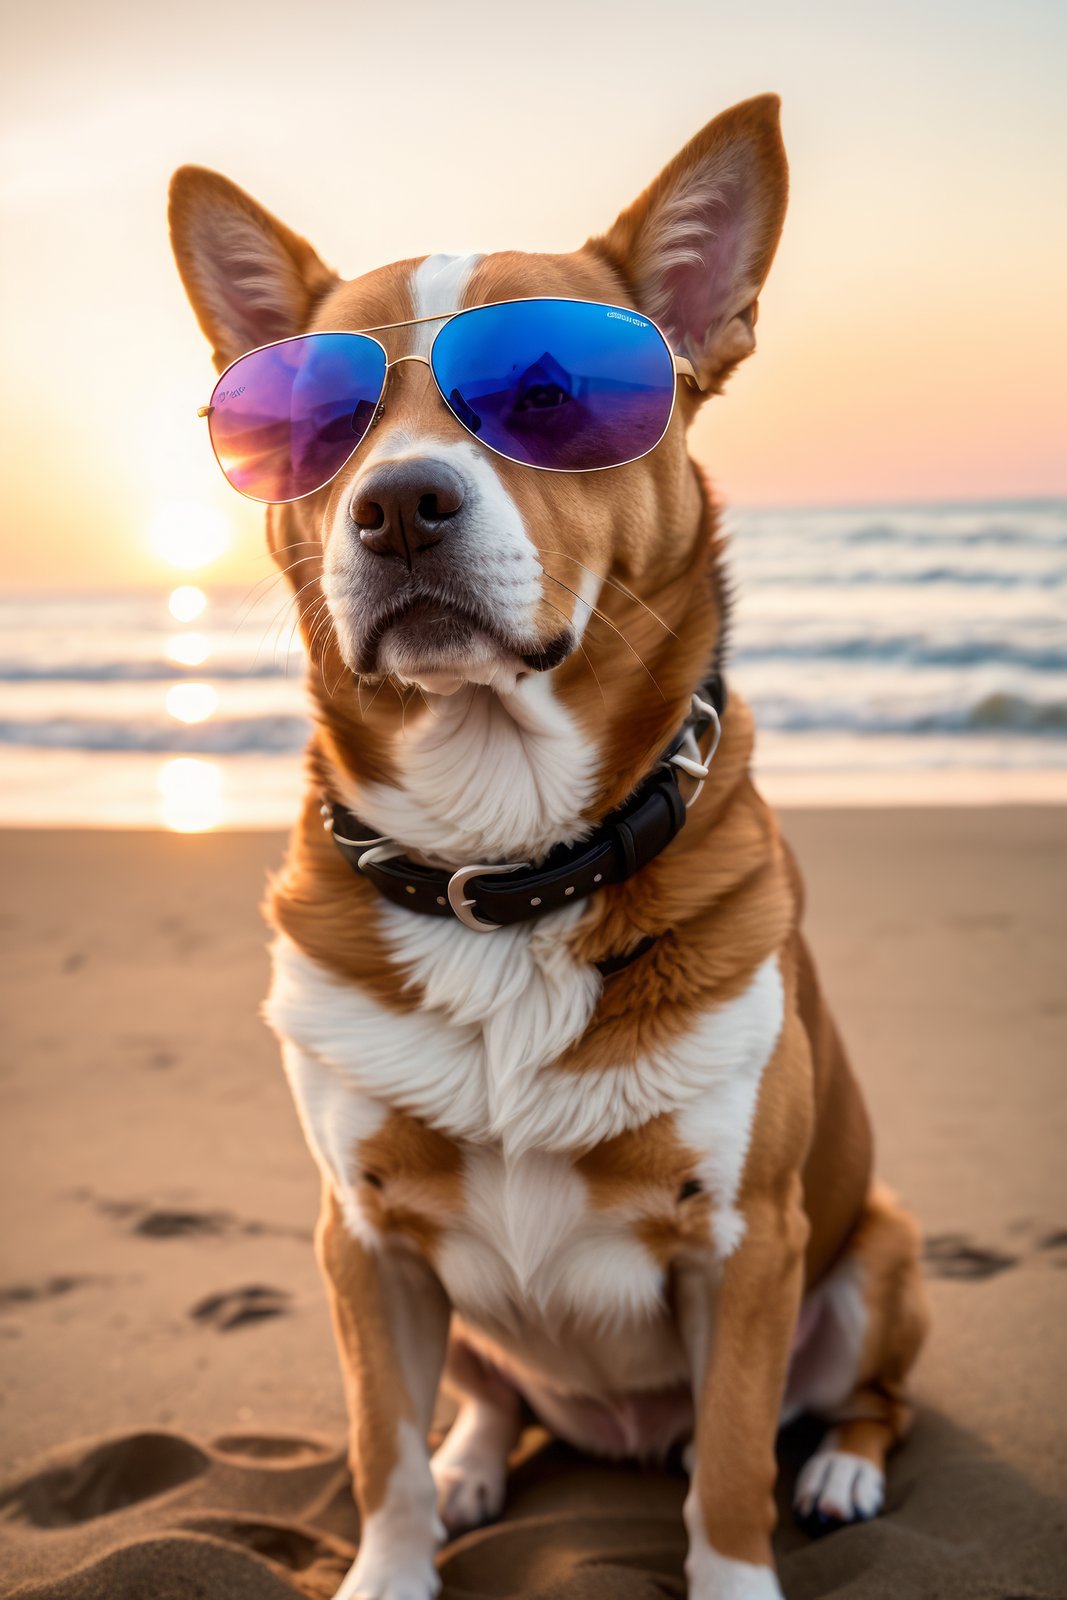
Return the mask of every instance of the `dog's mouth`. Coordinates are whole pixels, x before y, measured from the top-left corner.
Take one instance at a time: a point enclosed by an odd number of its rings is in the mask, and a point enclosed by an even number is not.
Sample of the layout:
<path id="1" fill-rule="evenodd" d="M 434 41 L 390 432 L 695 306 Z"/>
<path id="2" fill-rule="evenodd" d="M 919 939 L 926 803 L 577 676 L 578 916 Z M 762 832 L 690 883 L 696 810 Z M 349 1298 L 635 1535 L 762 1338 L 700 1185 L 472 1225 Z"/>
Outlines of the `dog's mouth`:
<path id="1" fill-rule="evenodd" d="M 441 692 L 451 692 L 462 683 L 490 683 L 504 688 L 531 672 L 546 672 L 561 664 L 576 646 L 576 635 L 569 625 L 547 641 L 515 640 L 475 603 L 439 594 L 416 593 L 404 597 L 382 611 L 361 629 L 354 646 L 352 669 L 362 675 L 388 675 Z"/>

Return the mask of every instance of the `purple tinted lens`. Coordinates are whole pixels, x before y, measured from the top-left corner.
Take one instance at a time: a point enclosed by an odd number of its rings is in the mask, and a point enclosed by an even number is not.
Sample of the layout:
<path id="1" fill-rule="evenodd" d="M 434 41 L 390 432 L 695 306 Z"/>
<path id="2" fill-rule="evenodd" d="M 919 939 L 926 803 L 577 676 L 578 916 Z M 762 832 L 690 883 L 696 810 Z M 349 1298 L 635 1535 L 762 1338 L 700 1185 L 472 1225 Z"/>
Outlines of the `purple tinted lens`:
<path id="1" fill-rule="evenodd" d="M 211 398 L 210 427 L 212 444 L 223 472 L 233 487 L 254 500 L 278 503 L 300 498 L 329 482 L 352 454 L 369 427 L 385 384 L 386 354 L 374 340 L 355 333 L 311 333 L 253 351 L 233 363 L 220 378 Z"/>
<path id="2" fill-rule="evenodd" d="M 441 328 L 432 348 L 434 376 L 449 407 L 464 426 L 489 447 L 512 460 L 537 467 L 575 471 L 619 465 L 646 454 L 661 440 L 671 415 L 675 389 L 674 359 L 661 334 L 649 320 L 624 308 L 568 300 L 534 299 L 476 308 L 455 317 Z"/>

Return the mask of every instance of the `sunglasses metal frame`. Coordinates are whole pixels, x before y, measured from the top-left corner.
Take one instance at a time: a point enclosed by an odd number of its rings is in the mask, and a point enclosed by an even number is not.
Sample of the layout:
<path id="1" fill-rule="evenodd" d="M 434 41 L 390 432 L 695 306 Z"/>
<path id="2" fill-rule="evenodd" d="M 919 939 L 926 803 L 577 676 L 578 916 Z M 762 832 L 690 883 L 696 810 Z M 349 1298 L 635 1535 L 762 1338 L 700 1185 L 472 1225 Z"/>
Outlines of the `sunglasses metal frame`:
<path id="1" fill-rule="evenodd" d="M 369 339 L 381 349 L 386 362 L 373 420 L 335 471 L 314 488 L 284 500 L 264 500 L 236 487 L 225 472 L 210 434 L 213 453 L 226 481 L 244 497 L 259 504 L 285 505 L 309 498 L 334 481 L 355 455 L 376 422 L 387 393 L 392 368 L 412 360 L 428 367 L 442 402 L 449 414 L 470 438 L 494 455 L 530 470 L 570 474 L 609 471 L 644 458 L 661 443 L 671 425 L 677 397 L 677 381 L 673 390 L 670 410 L 663 429 L 656 441 L 640 454 L 609 465 L 579 468 L 552 467 L 519 460 L 493 447 L 466 426 L 451 407 L 439 383 L 432 364 L 434 346 L 446 324 L 474 312 L 516 304 L 547 302 L 585 305 L 637 315 L 657 332 L 672 363 L 675 378 L 682 377 L 692 389 L 702 393 L 703 387 L 690 360 L 674 351 L 658 322 L 636 308 L 570 296 L 532 295 L 462 307 L 450 311 L 355 329 L 314 329 L 271 341 L 243 352 L 219 372 L 212 394 L 232 368 L 251 355 L 303 338 L 332 334 L 355 335 Z M 383 344 L 373 334 L 434 322 L 443 324 L 432 339 L 428 355 L 406 354 L 390 360 Z M 199 407 L 196 416 L 209 420 L 214 408 L 210 403 Z"/>

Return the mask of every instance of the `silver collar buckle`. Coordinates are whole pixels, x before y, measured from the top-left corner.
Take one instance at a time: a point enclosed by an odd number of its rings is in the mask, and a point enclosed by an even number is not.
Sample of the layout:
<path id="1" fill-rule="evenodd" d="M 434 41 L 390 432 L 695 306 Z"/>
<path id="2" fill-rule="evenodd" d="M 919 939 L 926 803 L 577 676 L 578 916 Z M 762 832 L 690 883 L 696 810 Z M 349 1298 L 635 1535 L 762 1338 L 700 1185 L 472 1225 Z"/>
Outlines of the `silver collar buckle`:
<path id="1" fill-rule="evenodd" d="M 475 903 L 472 899 L 465 897 L 463 892 L 469 879 L 483 875 L 494 876 L 529 869 L 529 862 L 499 865 L 495 864 L 470 865 L 459 869 L 450 876 L 446 892 L 450 907 L 458 920 L 473 931 L 480 933 L 490 933 L 498 930 L 502 925 L 478 917 L 473 910 Z"/>

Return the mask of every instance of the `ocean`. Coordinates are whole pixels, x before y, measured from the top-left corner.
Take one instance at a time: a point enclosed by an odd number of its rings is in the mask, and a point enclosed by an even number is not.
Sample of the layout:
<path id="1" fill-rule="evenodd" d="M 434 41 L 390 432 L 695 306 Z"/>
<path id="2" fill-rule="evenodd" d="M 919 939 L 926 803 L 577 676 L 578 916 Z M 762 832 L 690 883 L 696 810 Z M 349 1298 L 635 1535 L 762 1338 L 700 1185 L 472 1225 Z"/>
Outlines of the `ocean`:
<path id="1" fill-rule="evenodd" d="M 726 512 L 736 593 L 729 677 L 757 712 L 757 777 L 772 801 L 820 804 L 1067 800 L 1067 500 L 1034 502 Z M 249 591 L 202 588 L 207 603 L 201 616 L 180 622 L 168 610 L 168 593 L 0 596 L 0 823 L 162 826 L 179 829 L 285 825 L 292 817 L 301 787 L 300 751 L 308 731 L 302 688 L 303 660 L 284 589 L 264 559 Z"/>

